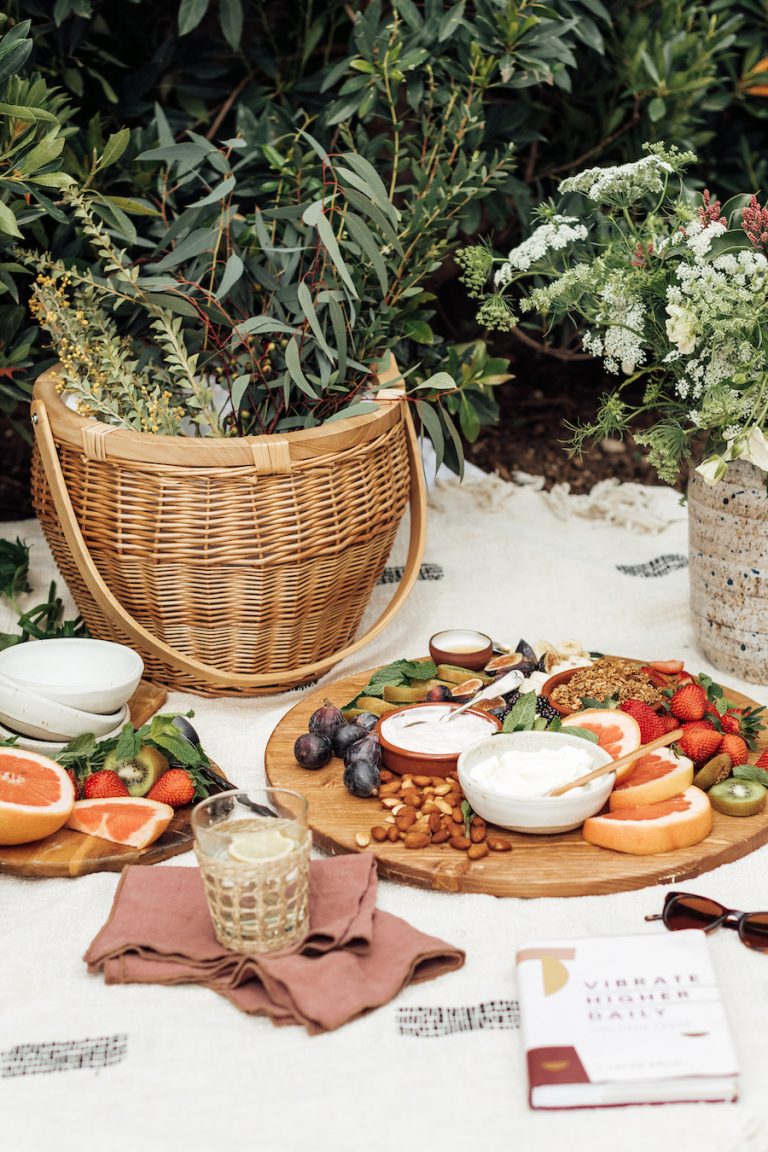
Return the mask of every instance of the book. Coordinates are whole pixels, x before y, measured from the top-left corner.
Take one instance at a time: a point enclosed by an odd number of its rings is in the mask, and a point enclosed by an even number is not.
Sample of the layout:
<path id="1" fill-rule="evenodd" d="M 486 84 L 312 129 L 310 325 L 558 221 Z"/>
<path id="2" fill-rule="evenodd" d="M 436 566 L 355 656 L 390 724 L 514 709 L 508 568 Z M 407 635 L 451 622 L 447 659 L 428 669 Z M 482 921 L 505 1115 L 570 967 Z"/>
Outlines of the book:
<path id="1" fill-rule="evenodd" d="M 704 932 L 696 929 L 671 933 L 553 941 L 528 944 L 517 952 L 516 961 L 522 1037 L 527 1057 L 530 1106 L 536 1110 L 672 1102 L 735 1101 L 738 1097 L 738 1067 Z"/>

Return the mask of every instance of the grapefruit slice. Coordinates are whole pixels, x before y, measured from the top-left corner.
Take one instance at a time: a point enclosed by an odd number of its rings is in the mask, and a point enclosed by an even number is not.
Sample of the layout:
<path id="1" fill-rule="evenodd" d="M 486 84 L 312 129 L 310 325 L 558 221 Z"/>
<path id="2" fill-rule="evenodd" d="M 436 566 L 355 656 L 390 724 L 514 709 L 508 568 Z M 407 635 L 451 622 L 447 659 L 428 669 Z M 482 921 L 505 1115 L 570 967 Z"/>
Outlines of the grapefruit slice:
<path id="1" fill-rule="evenodd" d="M 66 822 L 69 828 L 117 843 L 129 845 L 141 849 L 154 842 L 165 831 L 175 812 L 170 805 L 147 799 L 127 796 L 114 798 L 85 800 L 76 802 Z"/>
<path id="2" fill-rule="evenodd" d="M 589 843 L 616 851 L 639 855 L 652 855 L 697 844 L 710 833 L 712 825 L 712 809 L 705 793 L 691 785 L 685 792 L 658 803 L 618 809 L 586 820 L 583 826 L 583 836 Z"/>
<path id="3" fill-rule="evenodd" d="M 0 748 L 0 845 L 11 845 L 31 842 L 51 835 L 64 825 L 75 801 L 74 788 L 65 770 L 53 761 L 41 755 L 12 747 Z"/>
<path id="4" fill-rule="evenodd" d="M 615 760 L 636 750 L 642 743 L 640 728 L 635 718 L 619 710 L 593 708 L 569 715 L 562 720 L 562 728 L 579 727 L 592 731 L 598 738 L 598 743 Z M 617 775 L 617 781 L 623 780 L 632 770 L 633 765 L 629 765 Z"/>
<path id="5" fill-rule="evenodd" d="M 678 757 L 669 748 L 663 748 L 643 756 L 630 765 L 630 770 L 615 786 L 609 798 L 609 808 L 613 810 L 661 802 L 681 793 L 691 786 L 694 773 L 693 762 L 686 757 Z"/>

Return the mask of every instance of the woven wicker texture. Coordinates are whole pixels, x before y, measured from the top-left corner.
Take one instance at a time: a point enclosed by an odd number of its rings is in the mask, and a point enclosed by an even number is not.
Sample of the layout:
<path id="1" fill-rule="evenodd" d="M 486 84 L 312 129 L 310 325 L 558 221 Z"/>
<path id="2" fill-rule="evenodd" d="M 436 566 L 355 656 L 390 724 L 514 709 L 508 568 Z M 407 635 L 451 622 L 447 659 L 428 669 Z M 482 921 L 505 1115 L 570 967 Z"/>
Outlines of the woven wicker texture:
<path id="1" fill-rule="evenodd" d="M 45 400 L 68 494 L 95 567 L 121 605 L 154 635 L 183 653 L 221 669 L 240 674 L 284 672 L 333 655 L 353 638 L 374 585 L 386 562 L 410 492 L 410 470 L 402 405 L 382 405 L 382 413 L 356 422 L 345 447 L 337 435 L 330 450 L 310 431 L 289 439 L 305 453 L 309 444 L 318 454 L 291 462 L 290 471 L 263 472 L 263 464 L 207 467 L 116 459 L 117 435 L 99 437 L 108 459 L 90 459 L 61 431 L 72 423 L 72 413 L 47 389 Z M 125 636 L 90 595 L 61 530 L 38 451 L 33 460 L 32 483 L 35 508 L 60 569 L 93 636 L 125 642 Z M 258 695 L 273 688 L 224 688 L 167 665 L 136 644 L 150 676 L 168 686 L 209 695 Z M 157 438 L 129 432 L 133 455 L 140 440 L 152 441 L 152 455 L 157 455 Z M 288 455 L 282 447 L 277 456 L 277 467 Z M 343 432 L 344 420 L 333 426 Z"/>

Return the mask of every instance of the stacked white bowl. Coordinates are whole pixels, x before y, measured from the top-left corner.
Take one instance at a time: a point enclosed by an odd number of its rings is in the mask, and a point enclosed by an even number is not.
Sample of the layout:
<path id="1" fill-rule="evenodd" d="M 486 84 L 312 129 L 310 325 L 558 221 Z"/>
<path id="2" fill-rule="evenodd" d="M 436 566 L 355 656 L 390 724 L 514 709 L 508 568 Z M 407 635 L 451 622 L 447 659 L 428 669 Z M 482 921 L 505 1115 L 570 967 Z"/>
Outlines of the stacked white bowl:
<path id="1" fill-rule="evenodd" d="M 143 674 L 143 662 L 140 656 L 127 646 L 95 639 L 62 638 L 25 642 L 0 651 L 0 739 L 17 738 L 18 746 L 52 756 L 71 740 L 88 732 L 101 739 L 116 734 L 129 719 L 128 700 L 135 690 Z"/>

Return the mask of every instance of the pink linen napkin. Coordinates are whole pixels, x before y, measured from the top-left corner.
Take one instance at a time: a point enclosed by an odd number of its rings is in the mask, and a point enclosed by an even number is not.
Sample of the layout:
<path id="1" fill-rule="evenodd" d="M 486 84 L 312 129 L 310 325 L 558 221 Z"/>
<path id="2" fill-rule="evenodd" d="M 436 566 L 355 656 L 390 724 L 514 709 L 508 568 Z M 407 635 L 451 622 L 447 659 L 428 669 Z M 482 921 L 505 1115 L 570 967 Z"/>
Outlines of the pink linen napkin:
<path id="1" fill-rule="evenodd" d="M 247 1013 L 269 1015 L 275 1024 L 303 1024 L 311 1034 L 336 1028 L 347 1021 L 392 999 L 408 983 L 429 979 L 463 966 L 465 953 L 436 938 L 425 935 L 398 918 L 375 909 L 377 879 L 373 855 L 363 853 L 310 862 L 310 934 L 298 949 L 288 952 L 249 956 L 230 952 L 216 940 L 198 868 L 151 868 L 136 865 L 124 869 L 109 918 L 84 955 L 90 972 L 104 971 L 106 983 L 198 983 L 207 985 Z"/>

